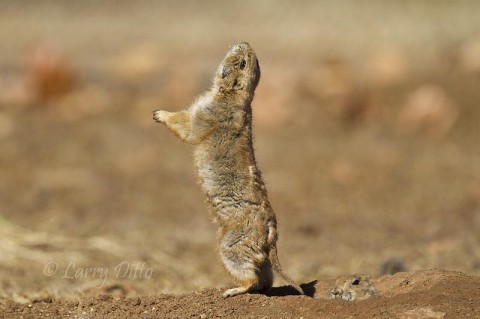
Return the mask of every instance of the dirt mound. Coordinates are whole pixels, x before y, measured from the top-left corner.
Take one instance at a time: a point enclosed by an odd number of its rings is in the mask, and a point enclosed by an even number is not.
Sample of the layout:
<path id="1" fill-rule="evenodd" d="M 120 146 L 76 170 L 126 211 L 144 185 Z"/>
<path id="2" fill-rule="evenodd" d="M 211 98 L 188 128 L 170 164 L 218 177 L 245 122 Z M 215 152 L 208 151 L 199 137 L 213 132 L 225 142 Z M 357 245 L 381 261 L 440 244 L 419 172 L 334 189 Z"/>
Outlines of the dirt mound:
<path id="1" fill-rule="evenodd" d="M 267 295 L 252 294 L 226 299 L 222 299 L 222 289 L 211 289 L 179 295 L 164 295 L 128 298 L 116 298 L 107 295 L 96 297 L 85 297 L 77 301 L 45 300 L 28 304 L 20 304 L 9 301 L 0 306 L 4 318 L 20 317 L 25 318 L 67 317 L 78 318 L 204 318 L 377 318 L 480 318 L 480 278 L 462 273 L 439 270 L 397 273 L 391 276 L 384 276 L 370 280 L 378 291 L 379 299 L 372 298 L 364 301 L 352 302 L 337 300 L 328 300 L 329 290 L 333 287 L 335 280 L 331 279 L 301 285 L 309 296 L 294 295 L 293 289 L 286 287 L 272 288 Z"/>

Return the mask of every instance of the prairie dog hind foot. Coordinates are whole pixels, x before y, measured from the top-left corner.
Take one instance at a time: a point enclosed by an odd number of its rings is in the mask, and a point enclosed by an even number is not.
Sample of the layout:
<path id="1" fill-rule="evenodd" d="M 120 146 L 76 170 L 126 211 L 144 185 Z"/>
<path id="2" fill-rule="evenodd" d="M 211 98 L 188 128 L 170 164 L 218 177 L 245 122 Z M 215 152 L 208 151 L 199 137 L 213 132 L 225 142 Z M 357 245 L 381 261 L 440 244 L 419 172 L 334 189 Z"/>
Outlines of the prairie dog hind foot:
<path id="1" fill-rule="evenodd" d="M 243 294 L 245 294 L 251 291 L 251 287 L 237 287 L 235 288 L 227 289 L 223 294 L 223 298 L 227 298 Z"/>

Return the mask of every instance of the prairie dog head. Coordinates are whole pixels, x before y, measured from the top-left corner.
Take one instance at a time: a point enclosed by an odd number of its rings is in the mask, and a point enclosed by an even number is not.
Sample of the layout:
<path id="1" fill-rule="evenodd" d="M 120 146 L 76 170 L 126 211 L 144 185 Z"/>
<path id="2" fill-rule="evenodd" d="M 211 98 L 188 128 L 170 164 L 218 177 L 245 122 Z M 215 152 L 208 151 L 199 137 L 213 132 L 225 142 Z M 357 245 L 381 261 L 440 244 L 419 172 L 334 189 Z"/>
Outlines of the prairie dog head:
<path id="1" fill-rule="evenodd" d="M 241 42 L 230 47 L 230 48 L 218 69 L 215 77 L 214 84 L 218 89 L 219 92 L 226 95 L 230 95 L 242 92 L 247 95 L 252 95 L 260 79 L 260 67 L 255 52 L 247 42 Z"/>

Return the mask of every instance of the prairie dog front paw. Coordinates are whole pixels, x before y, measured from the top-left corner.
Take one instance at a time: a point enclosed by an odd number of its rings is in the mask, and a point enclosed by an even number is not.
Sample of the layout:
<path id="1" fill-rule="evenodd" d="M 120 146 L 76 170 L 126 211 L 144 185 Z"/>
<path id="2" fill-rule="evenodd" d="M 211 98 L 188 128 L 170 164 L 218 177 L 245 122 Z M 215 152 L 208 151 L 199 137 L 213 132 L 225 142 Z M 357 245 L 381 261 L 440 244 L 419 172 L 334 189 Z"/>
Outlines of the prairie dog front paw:
<path id="1" fill-rule="evenodd" d="M 153 119 L 157 122 L 161 123 L 165 123 L 169 114 L 169 112 L 160 110 L 157 110 L 153 112 Z"/>

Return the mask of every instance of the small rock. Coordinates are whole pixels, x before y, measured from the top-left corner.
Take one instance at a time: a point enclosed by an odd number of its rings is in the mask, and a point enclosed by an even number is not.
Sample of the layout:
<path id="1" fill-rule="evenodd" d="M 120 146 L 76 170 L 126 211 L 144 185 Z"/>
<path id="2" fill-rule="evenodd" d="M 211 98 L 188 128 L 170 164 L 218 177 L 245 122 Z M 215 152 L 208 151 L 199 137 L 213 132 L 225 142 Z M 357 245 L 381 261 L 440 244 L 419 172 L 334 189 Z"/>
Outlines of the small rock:
<path id="1" fill-rule="evenodd" d="M 387 47 L 385 48 L 381 48 L 377 50 L 371 55 L 370 59 L 367 63 L 368 73 L 370 79 L 374 84 L 382 86 L 391 85 L 399 82 L 406 77 L 408 68 L 408 62 L 406 57 L 399 48 Z"/>
<path id="2" fill-rule="evenodd" d="M 64 52 L 47 43 L 41 43 L 34 48 L 26 60 L 26 73 L 29 83 L 36 94 L 39 101 L 51 100 L 69 92 L 73 90 L 76 75 L 71 63 L 67 58 Z"/>
<path id="3" fill-rule="evenodd" d="M 422 307 L 420 308 L 416 308 L 412 310 L 407 311 L 403 314 L 402 318 L 411 319 L 441 319 L 445 317 L 446 313 L 444 312 L 439 312 L 435 311 L 429 307 Z"/>
<path id="4" fill-rule="evenodd" d="M 136 297 L 138 298 L 134 298 L 131 303 L 133 306 L 138 306 L 142 303 L 141 302 L 140 298 Z"/>
<path id="5" fill-rule="evenodd" d="M 382 115 L 385 108 L 385 105 L 379 95 L 374 92 L 364 91 L 357 91 L 350 94 L 343 104 L 340 110 L 343 118 L 346 124 L 351 126 L 354 125 L 372 123 L 378 123 Z"/>
<path id="6" fill-rule="evenodd" d="M 400 113 L 398 120 L 399 128 L 404 131 L 411 132 L 424 132 L 434 137 L 442 137 L 448 133 L 456 121 L 458 116 L 458 109 L 455 103 L 450 99 L 442 88 L 436 85 L 428 84 L 417 89 L 408 96 L 407 101 Z"/>

